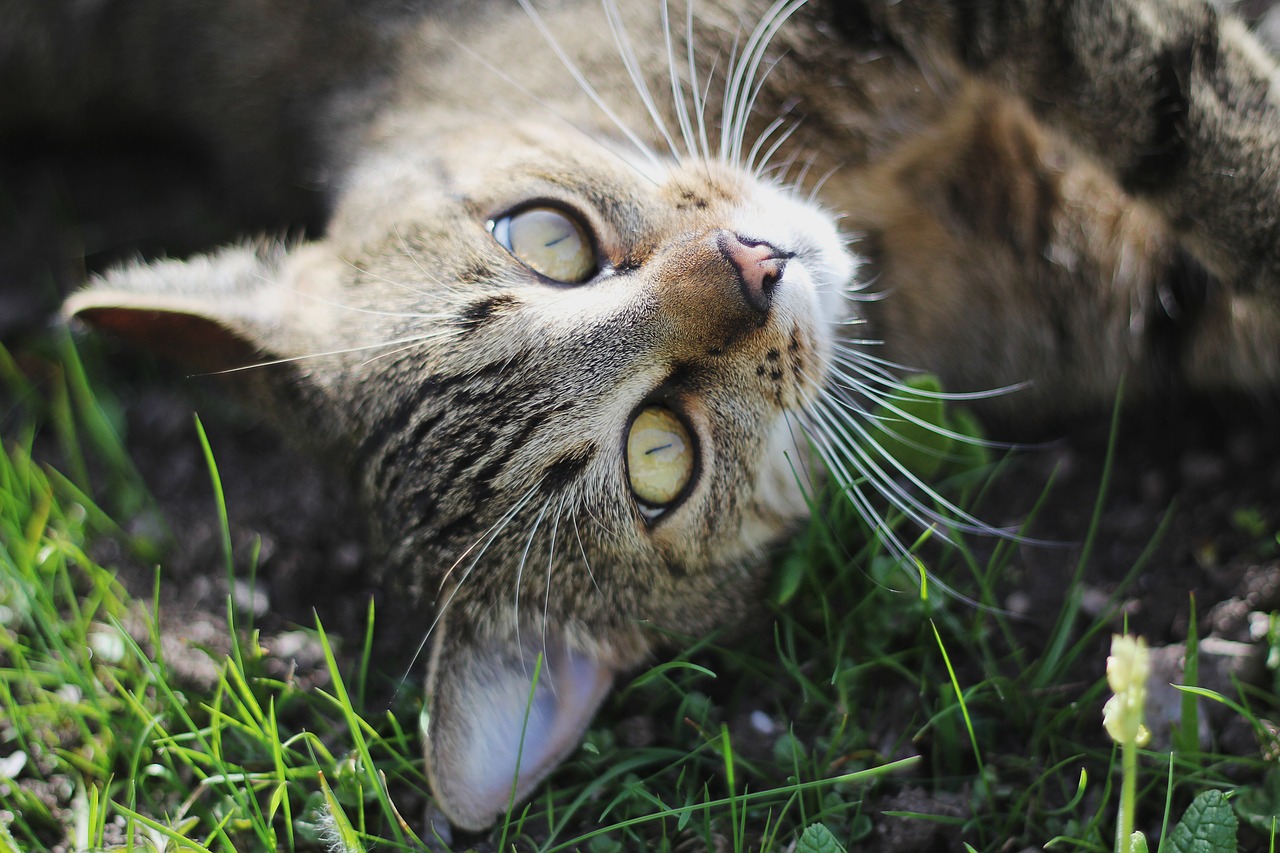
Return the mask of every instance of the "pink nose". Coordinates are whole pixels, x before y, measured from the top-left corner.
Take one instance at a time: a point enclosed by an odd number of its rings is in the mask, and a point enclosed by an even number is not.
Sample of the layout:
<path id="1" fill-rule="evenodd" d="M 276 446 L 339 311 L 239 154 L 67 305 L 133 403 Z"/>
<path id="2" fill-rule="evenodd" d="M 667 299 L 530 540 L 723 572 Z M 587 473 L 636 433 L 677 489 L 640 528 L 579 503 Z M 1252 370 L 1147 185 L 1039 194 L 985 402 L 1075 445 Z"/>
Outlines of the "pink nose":
<path id="1" fill-rule="evenodd" d="M 725 258 L 731 262 L 738 272 L 740 288 L 747 303 L 763 317 L 768 314 L 773 293 L 781 279 L 788 259 L 793 256 L 766 242 L 748 239 L 728 231 L 722 231 L 718 239 L 718 245 Z"/>

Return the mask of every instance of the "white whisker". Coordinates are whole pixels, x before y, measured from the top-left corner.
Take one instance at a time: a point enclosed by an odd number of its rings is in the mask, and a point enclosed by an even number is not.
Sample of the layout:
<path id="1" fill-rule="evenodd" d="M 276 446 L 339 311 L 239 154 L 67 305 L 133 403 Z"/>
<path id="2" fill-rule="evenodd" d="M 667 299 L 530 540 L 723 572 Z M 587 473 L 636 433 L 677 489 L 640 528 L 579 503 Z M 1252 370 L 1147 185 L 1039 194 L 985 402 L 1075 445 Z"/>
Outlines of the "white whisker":
<path id="1" fill-rule="evenodd" d="M 833 361 L 855 372 L 869 381 L 887 388 L 896 393 L 889 395 L 892 399 L 906 399 L 917 397 L 947 401 L 966 401 L 983 400 L 1008 394 L 1021 390 L 1029 386 L 1030 382 L 1022 382 L 982 391 L 966 392 L 931 391 L 927 389 L 919 389 L 909 386 L 884 367 L 876 365 L 869 366 L 863 362 L 862 353 L 837 347 L 833 355 Z M 852 384 L 861 386 L 861 382 L 840 371 L 841 377 Z"/>
<path id="2" fill-rule="evenodd" d="M 515 647 L 522 650 L 523 648 L 520 637 L 520 607 L 519 602 L 524 570 L 527 563 L 528 557 L 540 526 L 550 504 L 549 501 L 544 503 L 535 520 L 530 531 L 518 565 L 514 586 L 514 600 L 513 604 L 515 639 Z M 520 658 L 525 677 L 529 677 L 525 656 L 521 653 Z M 544 650 L 545 648 L 545 626 L 544 628 Z"/>
<path id="3" fill-rule="evenodd" d="M 765 75 L 761 76 L 759 72 L 769 45 L 789 17 L 804 4 L 807 0 L 776 0 L 753 30 L 730 74 L 730 80 L 726 90 L 722 130 L 721 156 L 732 165 L 741 165 L 742 144 L 755 101 L 763 85 Z"/>
<path id="4" fill-rule="evenodd" d="M 454 328 L 445 330 L 437 330 L 407 338 L 398 339 L 365 345 L 275 359 L 248 365 L 209 372 L 201 375 L 210 376 L 226 375 L 313 359 L 361 352 L 404 344 L 417 344 L 434 339 L 458 334 Z"/>
<path id="5" fill-rule="evenodd" d="M 843 164 L 838 164 L 833 166 L 821 176 L 812 189 L 807 199 L 810 204 L 815 204 L 818 196 L 828 180 L 839 171 Z"/>
<path id="6" fill-rule="evenodd" d="M 641 68 L 615 0 L 602 0 L 607 20 L 624 67 L 655 128 L 665 141 L 673 158 L 679 162 L 680 152 L 670 133 L 642 72 Z"/>
<path id="7" fill-rule="evenodd" d="M 795 181 L 795 186 L 798 191 L 803 188 L 805 182 L 816 161 L 818 155 L 816 151 L 809 154 Z M 808 198 L 812 199 L 812 192 Z"/>
<path id="8" fill-rule="evenodd" d="M 420 348 L 430 341 L 438 340 L 456 336 L 460 334 L 461 330 L 457 328 L 449 328 L 421 336 L 418 340 L 409 343 L 401 348 L 374 356 L 360 363 L 362 367 L 367 366 L 377 361 L 389 358 Z"/>
<path id="9" fill-rule="evenodd" d="M 568 493 L 561 493 L 558 508 L 553 519 L 548 552 L 546 575 L 544 582 L 544 604 L 542 616 L 542 643 L 544 660 L 550 661 L 551 657 L 547 652 L 547 636 L 550 619 L 549 610 L 556 542 L 560 520 L 563 515 Z M 553 692 L 555 691 L 554 678 L 550 682 Z"/>
<path id="10" fill-rule="evenodd" d="M 663 0 L 660 4 L 661 19 L 667 57 L 668 74 L 676 117 L 687 156 L 692 159 L 698 157 L 698 150 L 691 119 L 676 62 L 669 12 L 669 0 Z M 696 90 L 696 77 L 690 83 Z"/>
<path id="11" fill-rule="evenodd" d="M 946 530 L 954 530 L 984 534 L 1001 534 L 998 529 L 984 523 L 942 496 L 905 465 L 891 455 L 872 452 L 869 448 L 879 448 L 874 439 L 857 418 L 845 418 L 829 409 L 829 402 L 825 400 L 812 411 L 832 433 L 833 444 L 848 454 L 849 461 L 856 466 L 861 476 L 869 482 L 887 499 L 916 524 L 923 528 L 940 525 L 940 535 L 949 542 Z M 928 506 L 899 482 L 900 478 L 921 493 L 927 495 L 954 517 L 950 517 Z M 890 473 L 883 463 L 895 473 Z"/>
<path id="12" fill-rule="evenodd" d="M 580 529 L 577 520 L 577 510 L 576 506 L 570 516 L 573 522 L 575 534 L 578 543 L 584 566 L 586 569 L 589 577 L 598 594 L 603 598 L 604 594 L 598 583 L 590 564 L 590 560 L 586 552 L 585 546 L 582 540 Z"/>
<path id="13" fill-rule="evenodd" d="M 517 0 L 545 41 L 582 90 L 644 158 L 656 167 L 662 167 L 662 161 L 657 155 L 609 106 L 589 82 L 551 32 L 544 20 L 533 6 L 531 0 Z"/>
<path id="14" fill-rule="evenodd" d="M 605 143 L 597 132 L 590 128 L 584 127 L 571 119 L 553 105 L 536 95 L 514 78 L 502 71 L 464 44 L 459 44 L 458 49 L 485 68 L 541 106 L 548 115 L 557 119 L 580 135 L 590 143 L 616 159 L 627 168 L 644 178 L 652 182 L 651 176 L 619 153 L 614 147 Z M 644 155 L 654 164 L 661 163 L 654 153 L 645 146 Z M 636 140 L 632 139 L 633 144 L 637 144 Z"/>
<path id="15" fill-rule="evenodd" d="M 753 173 L 761 179 L 768 169 L 768 164 L 782 147 L 800 127 L 800 121 L 795 121 L 775 140 L 760 160 L 758 165 L 750 165 L 755 164 L 759 149 L 767 136 L 763 134 L 749 154 L 748 162 Z M 778 118 L 770 127 L 771 128 L 782 121 Z M 788 164 L 794 161 L 794 155 L 785 162 Z"/>
<path id="16" fill-rule="evenodd" d="M 459 581 L 450 590 L 443 603 L 436 605 L 434 618 L 424 634 L 401 679 L 401 683 L 406 682 L 427 643 L 457 594 L 466 582 L 492 543 L 497 539 L 508 524 L 528 503 L 541 487 L 542 481 L 540 480 L 528 490 L 460 555 L 444 574 L 438 585 L 438 589 L 443 590 L 454 572 L 476 549 L 481 548 L 471 560 Z"/>
<path id="17" fill-rule="evenodd" d="M 462 292 L 454 282 L 444 282 L 432 271 L 424 265 L 417 254 L 409 245 L 402 232 L 398 223 L 393 223 L 393 231 L 404 254 L 413 262 L 415 266 L 432 285 L 446 290 L 452 293 Z M 424 296 L 431 296 L 429 292 L 420 288 L 415 288 L 404 284 L 399 285 L 407 288 L 414 294 Z"/>

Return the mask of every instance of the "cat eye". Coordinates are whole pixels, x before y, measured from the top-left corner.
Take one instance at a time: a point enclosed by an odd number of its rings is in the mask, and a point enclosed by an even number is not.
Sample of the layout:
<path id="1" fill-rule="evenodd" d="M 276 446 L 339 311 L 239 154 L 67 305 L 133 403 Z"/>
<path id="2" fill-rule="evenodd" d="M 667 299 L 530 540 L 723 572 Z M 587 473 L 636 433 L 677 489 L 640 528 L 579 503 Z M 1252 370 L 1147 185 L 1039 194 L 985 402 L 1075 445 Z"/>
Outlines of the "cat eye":
<path id="1" fill-rule="evenodd" d="M 595 249 L 586 228 L 577 217 L 554 207 L 538 206 L 523 209 L 489 222 L 489 228 L 496 241 L 531 270 L 556 282 L 570 284 L 582 283 L 594 275 L 598 266 Z"/>
<path id="2" fill-rule="evenodd" d="M 648 406 L 640 411 L 632 421 L 626 444 L 627 471 L 631 490 L 646 518 L 654 520 L 681 498 L 693 475 L 695 456 L 694 444 L 684 424 L 670 409 L 662 406 Z"/>

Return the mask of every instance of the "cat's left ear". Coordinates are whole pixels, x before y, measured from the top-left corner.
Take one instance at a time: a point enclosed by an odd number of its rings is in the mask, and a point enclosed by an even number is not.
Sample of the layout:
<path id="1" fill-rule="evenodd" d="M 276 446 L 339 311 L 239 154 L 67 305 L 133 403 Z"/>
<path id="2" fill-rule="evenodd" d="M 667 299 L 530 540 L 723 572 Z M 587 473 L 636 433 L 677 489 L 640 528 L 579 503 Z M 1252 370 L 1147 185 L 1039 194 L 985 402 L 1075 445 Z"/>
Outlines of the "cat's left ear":
<path id="1" fill-rule="evenodd" d="M 126 265 L 96 277 L 82 290 L 67 298 L 63 314 L 165 356 L 211 371 L 243 366 L 265 356 L 279 357 L 290 332 L 285 326 L 300 289 L 297 281 L 299 250 L 288 250 L 273 242 L 238 246 L 184 260 L 167 260 Z"/>
<path id="2" fill-rule="evenodd" d="M 425 730 L 425 750 L 432 790 L 442 810 L 454 825 L 471 831 L 489 828 L 513 803 L 520 803 L 579 744 L 586 728 L 613 683 L 614 670 L 593 655 L 570 647 L 556 630 L 503 640 L 472 636 L 468 631 L 451 629 L 447 611 L 438 624 L 427 686 L 429 718 Z"/>

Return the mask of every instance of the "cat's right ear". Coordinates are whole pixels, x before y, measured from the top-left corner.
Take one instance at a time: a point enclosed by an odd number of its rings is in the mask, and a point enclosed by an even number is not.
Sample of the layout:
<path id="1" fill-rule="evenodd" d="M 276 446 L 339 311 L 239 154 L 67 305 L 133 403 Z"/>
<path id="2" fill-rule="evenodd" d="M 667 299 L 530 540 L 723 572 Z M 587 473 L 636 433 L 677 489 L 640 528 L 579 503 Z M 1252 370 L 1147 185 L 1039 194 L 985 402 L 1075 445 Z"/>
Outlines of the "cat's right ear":
<path id="1" fill-rule="evenodd" d="M 276 242 L 230 248 L 185 260 L 167 260 L 126 265 L 94 278 L 85 288 L 69 297 L 64 305 L 64 315 L 207 372 L 246 366 L 265 357 L 279 357 L 280 328 L 298 292 L 292 280 L 297 274 L 291 261 L 298 250 L 289 251 Z"/>
<path id="2" fill-rule="evenodd" d="M 556 627 L 504 638 L 478 636 L 468 628 L 454 626 L 447 610 L 437 625 L 427 683 L 427 723 L 424 732 L 428 774 L 437 803 L 455 826 L 474 831 L 490 827 L 512 804 L 524 801 L 547 775 L 578 746 L 591 719 L 612 686 L 614 668 L 591 652 L 575 648 Z"/>

